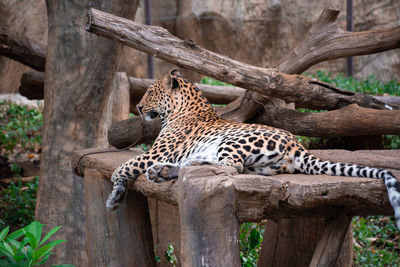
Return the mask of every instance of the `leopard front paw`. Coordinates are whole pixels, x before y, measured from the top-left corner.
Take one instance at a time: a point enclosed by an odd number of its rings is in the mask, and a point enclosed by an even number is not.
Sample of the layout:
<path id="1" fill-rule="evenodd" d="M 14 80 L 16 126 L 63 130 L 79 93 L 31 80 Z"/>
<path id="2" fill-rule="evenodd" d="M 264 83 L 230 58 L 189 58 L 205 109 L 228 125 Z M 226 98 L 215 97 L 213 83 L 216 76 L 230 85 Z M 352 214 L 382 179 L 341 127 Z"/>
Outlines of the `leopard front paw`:
<path id="1" fill-rule="evenodd" d="M 173 179 L 177 178 L 180 169 L 179 165 L 175 164 L 167 163 L 159 163 L 149 167 L 146 171 L 146 176 L 148 180 L 154 182 L 159 183 L 167 181 Z"/>
<path id="2" fill-rule="evenodd" d="M 121 182 L 123 183 L 115 183 L 113 187 L 113 189 L 108 198 L 106 204 L 106 208 L 110 210 L 114 210 L 118 208 L 121 202 L 123 201 L 127 194 L 126 186 L 126 182 Z"/>

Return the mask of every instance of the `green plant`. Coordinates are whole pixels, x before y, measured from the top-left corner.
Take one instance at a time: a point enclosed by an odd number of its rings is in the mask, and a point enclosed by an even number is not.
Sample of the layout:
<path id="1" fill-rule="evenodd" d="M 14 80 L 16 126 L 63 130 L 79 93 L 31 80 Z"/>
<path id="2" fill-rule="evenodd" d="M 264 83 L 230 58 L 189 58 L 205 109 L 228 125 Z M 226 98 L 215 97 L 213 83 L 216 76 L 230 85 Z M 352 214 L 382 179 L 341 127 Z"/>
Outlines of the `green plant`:
<path id="1" fill-rule="evenodd" d="M 172 264 L 174 266 L 175 266 L 179 263 L 178 262 L 177 258 L 174 252 L 174 248 L 172 244 L 168 244 L 168 247 L 166 251 L 165 252 L 165 256 L 168 262 Z"/>
<path id="2" fill-rule="evenodd" d="M 353 232 L 354 240 L 353 244 L 354 252 L 354 266 L 398 266 L 400 249 L 398 242 L 400 235 L 395 224 L 393 217 L 377 216 L 370 216 L 366 217 L 353 217 Z"/>
<path id="3" fill-rule="evenodd" d="M 240 229 L 239 239 L 240 245 L 240 255 L 242 266 L 246 267 L 250 267 L 257 266 L 258 259 L 259 253 L 263 239 L 264 231 L 265 224 L 249 223 L 242 223 Z"/>
<path id="4" fill-rule="evenodd" d="M 41 111 L 34 109 L 30 109 L 26 106 L 21 106 L 16 104 L 0 101 L 0 157 L 8 158 L 8 154 L 20 153 L 19 150 L 30 151 L 34 149 L 35 144 L 40 144 L 42 139 L 40 131 L 43 121 L 43 115 Z"/>
<path id="5" fill-rule="evenodd" d="M 24 183 L 19 179 L 17 183 L 12 183 L 4 190 L 0 194 L 0 228 L 10 225 L 13 230 L 25 226 L 34 220 L 34 214 L 36 203 L 36 194 L 38 187 L 38 176 L 35 179 L 29 182 Z"/>
<path id="6" fill-rule="evenodd" d="M 58 240 L 47 242 L 51 236 L 61 228 L 61 226 L 55 227 L 48 232 L 42 240 L 42 232 L 43 224 L 36 221 L 8 235 L 9 227 L 4 228 L 0 233 L 0 266 L 7 267 L 24 267 L 37 266 L 46 262 L 50 256 L 54 247 L 66 241 L 64 240 Z M 71 265 L 57 265 L 66 267 Z"/>

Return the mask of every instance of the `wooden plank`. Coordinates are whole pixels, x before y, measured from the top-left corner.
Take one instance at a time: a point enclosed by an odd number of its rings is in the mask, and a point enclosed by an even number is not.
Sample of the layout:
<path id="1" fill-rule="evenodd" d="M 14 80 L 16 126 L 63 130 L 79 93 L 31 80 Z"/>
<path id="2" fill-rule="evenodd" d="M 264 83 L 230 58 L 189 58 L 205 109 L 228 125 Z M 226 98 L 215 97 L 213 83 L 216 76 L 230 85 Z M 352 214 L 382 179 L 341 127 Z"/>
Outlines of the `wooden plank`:
<path id="1" fill-rule="evenodd" d="M 356 215 L 393 214 L 387 195 L 386 189 L 382 181 L 366 178 L 353 178 L 336 176 L 318 175 L 287 174 L 270 176 L 236 174 L 231 170 L 237 194 L 237 215 L 240 221 L 256 221 L 266 218 L 276 219 L 283 218 L 310 217 L 332 217 L 343 212 Z M 399 160 L 385 161 L 389 155 L 398 154 L 397 151 L 355 152 L 341 150 L 327 151 L 315 151 L 320 157 L 326 160 L 333 160 L 339 158 L 349 158 L 351 163 L 362 164 L 366 162 L 370 163 L 376 160 L 373 165 L 379 167 L 400 168 Z M 109 178 L 116 167 L 133 156 L 134 152 L 126 151 L 115 153 L 104 153 L 85 156 L 76 169 L 76 174 L 81 174 L 85 168 L 89 167 L 99 170 L 105 177 Z M 177 205 L 178 188 L 176 180 L 159 184 L 149 183 L 144 176 L 140 176 L 135 182 L 131 181 L 128 185 L 130 190 L 140 191 L 145 195 Z M 221 173 L 226 172 L 226 167 L 204 166 L 192 166 L 187 174 L 196 177 L 206 177 L 210 180 L 222 180 L 226 178 Z M 77 151 L 73 157 L 73 166 L 76 166 L 76 160 L 86 151 Z M 400 170 L 393 170 L 394 174 L 400 177 Z"/>
<path id="2" fill-rule="evenodd" d="M 312 267 L 322 266 L 327 267 L 335 267 L 336 263 L 338 257 L 344 240 L 349 227 L 348 227 L 353 217 L 346 214 L 342 214 L 342 215 L 329 219 L 326 223 L 321 237 L 315 250 L 313 257 L 309 266 Z"/>
<path id="3" fill-rule="evenodd" d="M 84 180 L 86 228 L 86 249 L 88 261 L 88 266 L 149 266 L 157 266 L 154 258 L 153 241 L 151 229 L 150 218 L 148 211 L 147 199 L 142 194 L 135 192 L 130 192 L 124 202 L 117 211 L 111 213 L 105 209 L 105 200 L 112 187 L 110 183 L 104 179 L 102 173 L 96 170 L 86 169 L 84 173 L 85 178 Z"/>

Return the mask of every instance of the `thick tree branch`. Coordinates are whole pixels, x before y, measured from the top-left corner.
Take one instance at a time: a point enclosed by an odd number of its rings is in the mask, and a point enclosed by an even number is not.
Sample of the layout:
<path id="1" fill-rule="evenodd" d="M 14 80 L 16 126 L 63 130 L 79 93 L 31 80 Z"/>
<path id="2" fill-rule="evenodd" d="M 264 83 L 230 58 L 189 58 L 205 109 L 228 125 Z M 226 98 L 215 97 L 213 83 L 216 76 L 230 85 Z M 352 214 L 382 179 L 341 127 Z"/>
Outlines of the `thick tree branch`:
<path id="1" fill-rule="evenodd" d="M 263 116 L 257 117 L 250 122 L 270 125 L 279 128 L 287 130 L 297 135 L 325 137 L 348 136 L 376 135 L 391 134 L 400 135 L 400 110 L 378 110 L 363 108 L 353 104 L 344 108 L 332 111 L 314 113 L 310 112 L 302 113 L 295 110 L 281 107 L 277 107 L 271 108 L 263 112 Z"/>
<path id="2" fill-rule="evenodd" d="M 359 32 L 349 32 L 344 30 L 339 27 L 336 20 L 340 11 L 332 7 L 324 9 L 318 20 L 291 51 L 284 57 L 280 61 L 278 68 L 281 71 L 290 74 L 296 74 L 301 73 L 310 67 L 320 62 L 344 57 L 365 55 L 377 53 L 397 48 L 400 48 L 400 26 L 387 29 L 381 29 Z"/>
<path id="3" fill-rule="evenodd" d="M 356 103 L 361 106 L 379 109 L 385 109 L 385 104 L 366 95 L 344 91 L 318 82 L 316 80 L 301 76 L 284 74 L 275 69 L 260 68 L 230 59 L 202 48 L 190 40 L 182 40 L 174 36 L 164 29 L 159 27 L 145 25 L 121 18 L 92 8 L 87 15 L 86 29 L 90 32 L 110 39 L 117 40 L 126 45 L 137 49 L 184 68 L 192 70 L 222 81 L 230 83 L 262 94 L 281 98 L 288 102 L 294 102 L 300 107 L 305 106 L 316 109 L 333 109 L 343 107 L 352 103 Z"/>
<path id="4" fill-rule="evenodd" d="M 45 71 L 46 53 L 46 49 L 37 43 L 31 40 L 25 40 L 21 38 L 8 33 L 5 29 L 0 28 L 0 55 L 5 56 L 12 59 L 24 64 L 38 71 Z"/>

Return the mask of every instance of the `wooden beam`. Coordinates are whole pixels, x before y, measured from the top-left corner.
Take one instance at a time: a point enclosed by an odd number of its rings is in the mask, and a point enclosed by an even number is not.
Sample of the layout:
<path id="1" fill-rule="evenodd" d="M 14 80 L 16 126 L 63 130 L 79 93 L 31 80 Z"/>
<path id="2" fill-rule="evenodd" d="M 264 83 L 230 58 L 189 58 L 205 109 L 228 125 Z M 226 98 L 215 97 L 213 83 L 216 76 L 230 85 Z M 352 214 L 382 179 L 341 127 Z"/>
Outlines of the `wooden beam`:
<path id="1" fill-rule="evenodd" d="M 39 44 L 31 40 L 25 39 L 19 36 L 16 36 L 8 32 L 5 28 L 0 28 L 0 55 L 10 58 L 30 67 L 38 71 L 45 71 L 46 53 L 46 49 Z"/>
<path id="2" fill-rule="evenodd" d="M 299 107 L 304 106 L 317 109 L 333 109 L 342 107 L 355 102 L 361 106 L 379 109 L 386 109 L 385 104 L 367 95 L 345 91 L 310 78 L 282 73 L 275 69 L 268 69 L 260 68 L 230 59 L 202 48 L 190 40 L 182 40 L 174 36 L 164 29 L 160 27 L 144 25 L 91 8 L 87 14 L 86 27 L 88 31 L 107 38 L 118 41 L 124 44 L 155 56 L 161 59 L 184 68 L 192 70 L 222 81 L 266 95 L 281 98 L 288 102 L 295 102 Z"/>
<path id="3" fill-rule="evenodd" d="M 234 168 L 207 166 L 195 166 L 185 173 L 187 178 L 194 177 L 204 177 L 212 182 L 226 180 L 226 172 L 229 171 L 234 178 L 233 180 L 237 196 L 237 215 L 240 222 L 249 221 L 257 221 L 267 218 L 272 219 L 306 217 L 333 217 L 343 212 L 355 215 L 388 215 L 393 214 L 392 208 L 388 200 L 385 185 L 380 181 L 375 179 L 342 177 L 323 175 L 292 175 L 288 174 L 272 176 L 250 175 L 236 175 Z M 398 151 L 361 151 L 353 152 L 341 150 L 310 151 L 324 160 L 337 161 L 341 159 L 346 162 L 384 168 L 398 168 L 392 172 L 400 178 L 399 164 L 400 160 Z M 93 152 L 97 150 L 82 150 L 74 153 L 72 163 L 76 173 L 81 176 L 86 168 L 92 168 L 101 172 L 103 176 L 109 179 L 114 169 L 127 160 L 138 154 L 140 150 L 101 153 L 81 156 L 89 152 Z M 146 196 L 165 201 L 172 204 L 177 205 L 178 185 L 176 180 L 158 184 L 149 182 L 144 176 L 140 176 L 135 182 L 131 181 L 129 185 L 130 190 L 140 191 Z M 76 162 L 81 158 L 79 164 Z"/>
<path id="4" fill-rule="evenodd" d="M 396 26 L 388 29 L 376 29 L 368 31 L 356 32 L 347 31 L 340 28 L 336 20 L 340 11 L 331 7 L 327 7 L 322 12 L 318 20 L 309 30 L 292 50 L 288 53 L 280 60 L 278 69 L 290 74 L 301 73 L 320 62 L 344 57 L 365 55 L 377 53 L 393 49 L 400 48 L 400 26 Z"/>
<path id="5" fill-rule="evenodd" d="M 178 199 L 181 225 L 181 266 L 241 266 L 239 243 L 240 224 L 236 215 L 237 208 L 236 191 L 233 177 L 229 177 L 232 173 L 232 169 L 221 170 L 220 175 L 225 176 L 225 179 L 210 179 L 201 176 L 195 177 L 190 169 L 183 169 L 181 172 L 181 177 L 178 181 Z"/>
<path id="6" fill-rule="evenodd" d="M 250 121 L 254 123 L 264 124 L 287 130 L 296 135 L 324 137 L 351 136 L 376 135 L 389 134 L 400 135 L 400 110 L 378 110 L 359 107 L 355 103 L 344 108 L 332 111 L 324 112 L 300 112 L 293 109 L 278 107 L 271 108 L 267 111 Z"/>
<path id="7" fill-rule="evenodd" d="M 352 219 L 352 217 L 346 214 L 342 214 L 334 218 L 328 219 L 324 227 L 323 233 L 317 246 L 314 253 L 313 257 L 309 266 L 312 267 L 319 267 L 321 266 L 332 267 L 336 266 L 336 262 L 340 253 L 345 237 Z"/>
<path id="8" fill-rule="evenodd" d="M 118 210 L 112 213 L 108 212 L 104 204 L 109 191 L 112 190 L 112 185 L 106 181 L 98 170 L 86 169 L 84 183 L 86 230 L 87 228 L 85 240 L 88 262 L 87 266 L 157 266 L 154 255 L 153 241 L 147 200 L 142 194 L 135 192 L 131 192 Z"/>
<path id="9" fill-rule="evenodd" d="M 43 99 L 44 97 L 44 78 L 45 74 L 46 73 L 37 71 L 35 72 L 29 72 L 25 73 L 21 76 L 19 89 L 19 93 L 29 99 Z"/>

